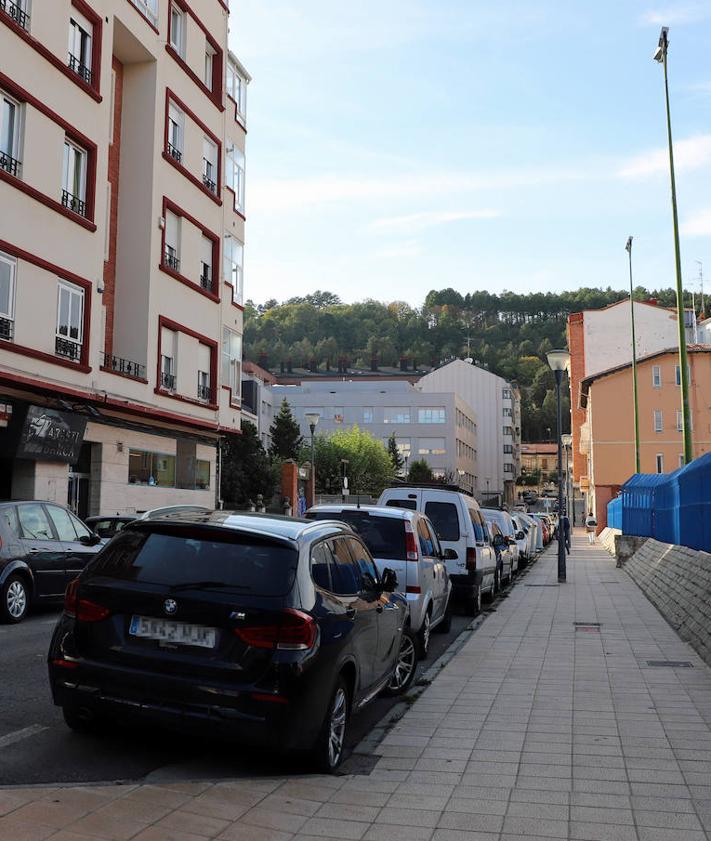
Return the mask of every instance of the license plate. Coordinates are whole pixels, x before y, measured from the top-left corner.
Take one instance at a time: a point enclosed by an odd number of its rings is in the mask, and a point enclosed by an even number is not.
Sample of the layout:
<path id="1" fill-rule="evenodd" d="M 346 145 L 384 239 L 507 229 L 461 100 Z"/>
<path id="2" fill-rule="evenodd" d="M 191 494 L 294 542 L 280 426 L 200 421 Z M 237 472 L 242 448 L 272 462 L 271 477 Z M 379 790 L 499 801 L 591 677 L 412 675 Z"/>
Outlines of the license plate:
<path id="1" fill-rule="evenodd" d="M 188 645 L 209 648 L 215 648 L 217 637 L 217 629 L 209 627 L 151 617 L 147 617 L 134 615 L 131 620 L 129 633 L 134 636 L 162 641 L 180 645 Z"/>

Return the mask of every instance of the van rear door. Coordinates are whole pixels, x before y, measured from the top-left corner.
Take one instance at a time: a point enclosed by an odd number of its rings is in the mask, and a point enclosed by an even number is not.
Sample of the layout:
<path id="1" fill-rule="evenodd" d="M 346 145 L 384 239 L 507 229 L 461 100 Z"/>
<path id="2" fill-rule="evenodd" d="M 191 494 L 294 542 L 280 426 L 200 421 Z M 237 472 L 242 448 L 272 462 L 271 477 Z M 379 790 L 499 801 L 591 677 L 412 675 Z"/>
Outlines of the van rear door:
<path id="1" fill-rule="evenodd" d="M 462 514 L 459 498 L 450 492 L 426 489 L 421 491 L 422 497 L 420 511 L 428 517 L 432 524 L 443 548 L 450 548 L 457 552 L 457 558 L 446 562 L 449 575 L 466 575 L 466 553 L 468 542 L 468 534 L 471 527 Z"/>

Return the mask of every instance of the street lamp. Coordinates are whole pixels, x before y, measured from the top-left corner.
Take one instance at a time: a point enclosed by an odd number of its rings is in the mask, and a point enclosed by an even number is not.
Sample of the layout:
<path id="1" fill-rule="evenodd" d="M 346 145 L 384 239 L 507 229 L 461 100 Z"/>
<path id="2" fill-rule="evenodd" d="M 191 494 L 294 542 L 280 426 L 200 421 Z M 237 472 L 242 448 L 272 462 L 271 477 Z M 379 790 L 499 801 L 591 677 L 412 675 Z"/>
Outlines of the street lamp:
<path id="1" fill-rule="evenodd" d="M 570 353 L 564 349 L 554 349 L 547 353 L 548 364 L 554 373 L 556 383 L 557 417 L 558 465 L 558 507 L 559 517 L 558 540 L 558 582 L 566 582 L 566 562 L 563 529 L 560 528 L 560 519 L 563 509 L 563 488 L 562 483 L 563 479 L 562 448 L 562 422 L 561 385 L 564 371 L 570 366 Z"/>
<path id="2" fill-rule="evenodd" d="M 572 434 L 561 435 L 563 446 L 565 450 L 565 488 L 566 514 L 574 520 L 574 501 L 572 496 L 570 464 L 570 457 L 572 453 Z"/>
<path id="3" fill-rule="evenodd" d="M 311 490 L 312 492 L 312 498 L 310 502 L 311 507 L 315 504 L 316 474 L 315 451 L 315 444 L 314 437 L 316 428 L 320 419 L 320 413 L 316 412 L 307 412 L 304 416 L 310 430 L 311 436 L 311 460 L 312 482 Z"/>
<path id="4" fill-rule="evenodd" d="M 668 27 L 662 27 L 657 48 L 653 56 L 654 60 L 663 65 L 664 75 L 668 143 L 675 254 L 677 315 L 678 323 L 681 402 L 684 460 L 687 465 L 693 458 L 693 448 L 688 390 L 688 372 L 681 265 L 675 177 L 667 66 L 668 38 Z"/>
<path id="5" fill-rule="evenodd" d="M 634 429 L 635 443 L 635 472 L 640 474 L 640 447 L 639 424 L 638 401 L 637 369 L 635 319 L 633 297 L 632 251 L 632 245 L 633 237 L 629 235 L 625 248 L 628 254 L 629 260 L 630 296 L 631 326 L 632 354 L 633 394 Z"/>

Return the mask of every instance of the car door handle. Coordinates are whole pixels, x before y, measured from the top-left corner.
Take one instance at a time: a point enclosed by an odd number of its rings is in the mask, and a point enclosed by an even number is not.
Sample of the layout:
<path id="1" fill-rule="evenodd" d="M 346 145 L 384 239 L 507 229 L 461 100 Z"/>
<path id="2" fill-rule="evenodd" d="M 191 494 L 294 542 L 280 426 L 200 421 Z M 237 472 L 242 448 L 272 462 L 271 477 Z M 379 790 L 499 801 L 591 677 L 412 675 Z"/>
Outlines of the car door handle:
<path id="1" fill-rule="evenodd" d="M 30 548 L 29 551 L 31 554 L 35 554 L 40 552 L 41 550 L 38 548 Z"/>

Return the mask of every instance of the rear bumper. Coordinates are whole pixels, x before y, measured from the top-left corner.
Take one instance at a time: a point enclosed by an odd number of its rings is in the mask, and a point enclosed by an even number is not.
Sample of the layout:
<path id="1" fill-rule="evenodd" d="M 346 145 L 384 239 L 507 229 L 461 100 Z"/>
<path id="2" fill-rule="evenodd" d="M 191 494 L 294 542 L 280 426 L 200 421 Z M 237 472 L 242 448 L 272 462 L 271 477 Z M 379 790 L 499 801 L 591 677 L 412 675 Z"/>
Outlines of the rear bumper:
<path id="1" fill-rule="evenodd" d="M 483 581 L 483 570 L 477 570 L 465 575 L 451 575 L 450 579 L 452 583 L 452 596 L 456 598 L 472 598 L 476 596 L 477 589 L 481 588 Z"/>

